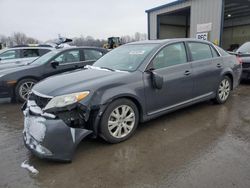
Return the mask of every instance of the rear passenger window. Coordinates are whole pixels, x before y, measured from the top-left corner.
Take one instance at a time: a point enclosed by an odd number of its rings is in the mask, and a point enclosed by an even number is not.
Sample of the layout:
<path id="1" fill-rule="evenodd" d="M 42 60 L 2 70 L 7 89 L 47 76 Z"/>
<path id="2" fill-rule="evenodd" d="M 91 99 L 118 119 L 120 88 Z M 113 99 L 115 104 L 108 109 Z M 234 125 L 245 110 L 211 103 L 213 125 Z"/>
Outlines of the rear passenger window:
<path id="1" fill-rule="evenodd" d="M 180 64 L 187 63 L 187 57 L 185 47 L 183 43 L 176 43 L 167 46 L 160 51 L 156 56 L 153 61 L 153 65 L 154 69 L 158 69 L 167 67 Z"/>
<path id="2" fill-rule="evenodd" d="M 49 52 L 51 50 L 47 49 L 39 49 L 39 56 L 41 56 Z"/>
<path id="3" fill-rule="evenodd" d="M 219 57 L 219 55 L 217 51 L 211 46 L 210 46 L 212 53 L 213 57 Z"/>
<path id="4" fill-rule="evenodd" d="M 195 42 L 196 43 L 192 42 L 194 43 L 188 43 L 188 45 L 190 49 L 192 57 L 192 60 L 195 61 L 200 60 L 209 59 L 213 57 L 212 54 L 210 47 L 208 44 L 201 43 Z"/>
<path id="5" fill-rule="evenodd" d="M 38 57 L 39 55 L 38 49 L 24 49 L 22 50 L 23 56 L 24 58 L 33 57 Z"/>
<path id="6" fill-rule="evenodd" d="M 85 51 L 84 49 L 84 53 L 85 61 L 88 61 L 95 60 L 93 61 L 97 60 L 103 56 L 102 52 L 95 50 L 90 49 L 86 49 Z"/>
<path id="7" fill-rule="evenodd" d="M 226 51 L 221 48 L 217 46 L 216 47 L 216 48 L 219 52 L 221 55 L 222 56 L 229 56 L 230 54 L 226 52 Z"/>

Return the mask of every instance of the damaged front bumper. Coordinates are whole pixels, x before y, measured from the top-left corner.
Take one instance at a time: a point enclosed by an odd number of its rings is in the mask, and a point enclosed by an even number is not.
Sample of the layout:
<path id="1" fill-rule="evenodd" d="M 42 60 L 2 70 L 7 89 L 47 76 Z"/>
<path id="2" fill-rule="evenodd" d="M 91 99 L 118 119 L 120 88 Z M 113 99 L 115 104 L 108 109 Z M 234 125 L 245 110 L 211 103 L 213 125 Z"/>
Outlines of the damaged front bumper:
<path id="1" fill-rule="evenodd" d="M 73 128 L 69 126 L 61 119 L 52 114 L 48 113 L 44 113 L 41 108 L 36 105 L 35 101 L 28 101 L 23 108 L 24 118 L 24 127 L 23 134 L 24 142 L 27 148 L 32 151 L 35 155 L 42 158 L 65 161 L 71 161 L 75 150 L 80 141 L 87 136 L 93 132 L 90 130 L 79 128 Z"/>

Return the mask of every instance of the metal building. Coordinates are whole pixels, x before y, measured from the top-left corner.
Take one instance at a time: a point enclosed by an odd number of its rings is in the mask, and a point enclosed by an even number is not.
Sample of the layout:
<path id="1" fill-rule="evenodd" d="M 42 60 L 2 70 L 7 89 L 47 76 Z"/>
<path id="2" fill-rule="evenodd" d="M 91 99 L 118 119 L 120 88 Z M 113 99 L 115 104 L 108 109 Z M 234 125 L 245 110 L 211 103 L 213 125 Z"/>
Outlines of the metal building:
<path id="1" fill-rule="evenodd" d="M 145 11 L 148 15 L 148 33 L 149 39 L 183 38 L 184 37 L 198 38 L 211 41 L 222 46 L 223 48 L 228 49 L 233 45 L 240 45 L 246 41 L 250 41 L 250 0 L 178 0 L 171 3 Z"/>

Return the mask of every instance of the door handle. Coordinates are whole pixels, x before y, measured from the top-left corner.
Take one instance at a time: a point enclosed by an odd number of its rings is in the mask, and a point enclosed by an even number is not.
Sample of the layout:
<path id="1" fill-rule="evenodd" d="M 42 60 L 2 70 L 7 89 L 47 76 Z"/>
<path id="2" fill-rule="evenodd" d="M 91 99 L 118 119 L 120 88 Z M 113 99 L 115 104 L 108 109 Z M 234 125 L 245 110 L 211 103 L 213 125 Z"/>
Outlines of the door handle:
<path id="1" fill-rule="evenodd" d="M 218 68 L 221 68 L 222 66 L 219 62 L 217 65 Z"/>
<path id="2" fill-rule="evenodd" d="M 184 75 L 188 76 L 189 75 L 192 73 L 188 70 L 186 71 L 185 71 Z"/>

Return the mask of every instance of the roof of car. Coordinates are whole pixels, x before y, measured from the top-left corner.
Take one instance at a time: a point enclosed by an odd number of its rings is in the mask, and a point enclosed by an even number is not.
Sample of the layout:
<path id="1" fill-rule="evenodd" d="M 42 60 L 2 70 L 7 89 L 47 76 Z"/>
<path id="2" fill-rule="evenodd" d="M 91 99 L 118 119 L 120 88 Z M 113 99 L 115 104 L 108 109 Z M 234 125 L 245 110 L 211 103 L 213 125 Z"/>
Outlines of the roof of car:
<path id="1" fill-rule="evenodd" d="M 36 46 L 32 47 L 18 47 L 6 48 L 2 50 L 7 50 L 20 49 L 53 49 L 53 47 L 43 47 Z"/>
<path id="2" fill-rule="evenodd" d="M 54 48 L 54 50 L 52 51 L 56 52 L 54 51 L 60 52 L 71 49 L 96 49 L 103 50 L 103 51 L 108 49 L 98 47 L 88 46 L 80 46 L 78 47 L 74 46 L 70 47 L 72 46 L 68 47 L 60 48 Z"/>
<path id="3" fill-rule="evenodd" d="M 174 38 L 172 39 L 155 40 L 150 40 L 140 41 L 129 43 L 127 44 L 159 44 L 159 45 L 161 44 L 165 44 L 171 42 L 182 42 L 186 41 L 195 42 L 200 42 L 207 43 L 211 44 L 212 43 L 208 41 L 200 40 L 193 38 Z"/>
<path id="4" fill-rule="evenodd" d="M 98 49 L 105 50 L 105 49 L 100 47 L 86 46 L 70 46 L 68 47 L 60 48 L 56 48 L 56 49 L 61 51 L 71 49 Z"/>

